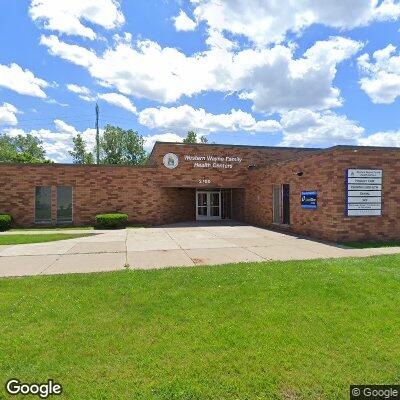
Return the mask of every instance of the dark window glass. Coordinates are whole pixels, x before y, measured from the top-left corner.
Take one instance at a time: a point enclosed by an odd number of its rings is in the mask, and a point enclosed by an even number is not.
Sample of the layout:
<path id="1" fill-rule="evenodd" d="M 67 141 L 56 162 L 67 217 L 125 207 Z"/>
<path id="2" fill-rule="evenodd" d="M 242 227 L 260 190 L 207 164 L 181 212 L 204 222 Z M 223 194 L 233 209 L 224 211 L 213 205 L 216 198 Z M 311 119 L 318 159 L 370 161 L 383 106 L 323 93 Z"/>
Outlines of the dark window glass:
<path id="1" fill-rule="evenodd" d="M 273 222 L 276 224 L 281 224 L 282 221 L 281 214 L 281 186 L 277 185 L 273 185 Z"/>
<path id="2" fill-rule="evenodd" d="M 289 225 L 290 223 L 290 187 L 288 184 L 284 184 L 283 186 L 282 184 L 282 196 L 283 206 L 282 204 L 283 217 L 282 221 L 284 225 L 285 224 Z"/>
<path id="3" fill-rule="evenodd" d="M 207 216 L 207 207 L 198 207 L 198 215 L 203 216 Z"/>
<path id="4" fill-rule="evenodd" d="M 51 187 L 37 186 L 35 189 L 35 222 L 51 222 Z"/>
<path id="5" fill-rule="evenodd" d="M 211 207 L 210 208 L 210 216 L 217 217 L 220 215 L 219 211 L 219 207 L 213 207 L 215 206 Z"/>
<path id="6" fill-rule="evenodd" d="M 230 219 L 231 217 L 231 213 L 232 205 L 231 198 L 232 194 L 231 193 L 231 189 L 226 189 L 228 190 L 222 190 L 221 193 L 221 218 L 224 219 Z"/>
<path id="7" fill-rule="evenodd" d="M 63 186 L 59 186 L 57 189 L 57 223 L 65 223 L 72 222 L 72 187 Z"/>

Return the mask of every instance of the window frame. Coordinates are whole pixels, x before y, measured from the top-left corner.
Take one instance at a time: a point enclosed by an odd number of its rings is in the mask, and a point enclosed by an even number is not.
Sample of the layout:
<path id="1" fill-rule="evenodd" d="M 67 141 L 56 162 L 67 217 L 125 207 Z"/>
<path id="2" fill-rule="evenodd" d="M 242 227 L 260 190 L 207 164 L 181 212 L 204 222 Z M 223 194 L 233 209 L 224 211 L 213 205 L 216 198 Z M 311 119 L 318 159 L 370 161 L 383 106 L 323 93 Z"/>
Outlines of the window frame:
<path id="1" fill-rule="evenodd" d="M 57 186 L 56 187 L 56 224 L 59 225 L 66 225 L 73 224 L 74 218 L 74 187 L 71 185 L 59 185 Z M 58 215 L 58 210 L 59 212 L 58 205 L 59 203 L 58 198 L 58 189 L 61 188 L 71 188 L 71 218 L 70 220 L 66 220 L 60 221 Z"/>
<path id="2" fill-rule="evenodd" d="M 34 190 L 34 223 L 37 224 L 51 224 L 52 222 L 52 207 L 53 203 L 52 198 L 52 186 L 50 185 L 35 185 Z M 49 188 L 50 190 L 50 219 L 42 220 L 38 220 L 37 217 L 37 188 Z"/>

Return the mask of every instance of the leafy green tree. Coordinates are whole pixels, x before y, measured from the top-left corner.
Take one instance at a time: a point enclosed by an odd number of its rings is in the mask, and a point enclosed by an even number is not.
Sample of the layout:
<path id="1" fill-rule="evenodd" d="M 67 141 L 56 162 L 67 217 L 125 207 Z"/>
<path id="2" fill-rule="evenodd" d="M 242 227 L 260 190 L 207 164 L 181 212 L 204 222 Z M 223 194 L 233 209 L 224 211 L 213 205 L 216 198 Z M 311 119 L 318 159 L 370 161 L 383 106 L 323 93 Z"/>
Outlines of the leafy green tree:
<path id="1" fill-rule="evenodd" d="M 196 133 L 193 131 L 188 131 L 187 135 L 185 139 L 183 139 L 183 143 L 187 144 L 198 143 L 208 143 L 208 139 L 204 136 L 200 136 L 200 138 L 198 138 Z"/>
<path id="2" fill-rule="evenodd" d="M 25 135 L 27 136 L 19 135 L 13 137 L 3 134 L 0 137 L 0 162 L 29 163 L 47 163 L 52 162 L 46 158 L 46 153 L 42 145 L 44 142 L 30 134 Z"/>
<path id="3" fill-rule="evenodd" d="M 144 142 L 143 137 L 133 130 L 125 130 L 119 127 L 107 125 L 100 140 L 101 160 L 102 164 L 140 165 L 145 163 L 148 158 L 144 149 Z"/>
<path id="4" fill-rule="evenodd" d="M 74 165 L 75 164 L 93 164 L 94 162 L 93 154 L 92 153 L 87 151 L 86 148 L 86 144 L 84 140 L 81 135 L 82 134 L 77 134 L 73 139 L 73 150 L 68 152 L 72 157 Z"/>
<path id="5" fill-rule="evenodd" d="M 183 143 L 187 144 L 196 143 L 197 143 L 197 134 L 193 131 L 188 131 L 187 135 L 185 139 L 183 139 Z"/>

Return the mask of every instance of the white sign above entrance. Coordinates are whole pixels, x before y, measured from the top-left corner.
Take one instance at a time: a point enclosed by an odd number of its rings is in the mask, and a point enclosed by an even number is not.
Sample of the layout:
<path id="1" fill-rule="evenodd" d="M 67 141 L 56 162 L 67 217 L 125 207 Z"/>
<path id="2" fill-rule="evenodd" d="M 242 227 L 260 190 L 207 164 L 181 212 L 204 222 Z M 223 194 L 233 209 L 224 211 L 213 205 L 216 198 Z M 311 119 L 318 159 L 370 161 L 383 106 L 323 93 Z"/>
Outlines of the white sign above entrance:
<path id="1" fill-rule="evenodd" d="M 209 155 L 205 156 L 197 155 L 184 155 L 184 160 L 188 161 L 193 163 L 193 168 L 203 168 L 226 169 L 232 169 L 235 164 L 239 164 L 243 161 L 241 157 L 233 156 L 217 156 Z"/>
<path id="2" fill-rule="evenodd" d="M 382 216 L 382 170 L 354 169 L 347 169 L 346 190 L 346 216 Z"/>
<path id="3" fill-rule="evenodd" d="M 168 153 L 164 155 L 163 159 L 163 163 L 165 167 L 169 169 L 173 169 L 177 167 L 179 163 L 179 160 L 177 155 L 173 153 Z"/>

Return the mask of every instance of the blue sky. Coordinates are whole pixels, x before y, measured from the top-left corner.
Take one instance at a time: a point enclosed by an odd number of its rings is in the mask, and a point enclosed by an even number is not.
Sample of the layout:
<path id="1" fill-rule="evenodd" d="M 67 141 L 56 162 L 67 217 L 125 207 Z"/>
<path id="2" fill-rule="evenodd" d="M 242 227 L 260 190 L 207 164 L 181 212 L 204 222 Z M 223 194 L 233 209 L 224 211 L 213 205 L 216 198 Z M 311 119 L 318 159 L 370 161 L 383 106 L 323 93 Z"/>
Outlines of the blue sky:
<path id="1" fill-rule="evenodd" d="M 113 124 L 137 130 L 145 138 L 147 150 L 151 148 L 155 140 L 180 141 L 190 129 L 218 143 L 313 147 L 325 147 L 337 144 L 400 146 L 400 123 L 399 116 L 400 76 L 399 35 L 400 2 L 393 0 L 288 1 L 284 7 L 271 0 L 194 0 L 190 1 L 66 0 L 19 0 L 1 2 L 0 25 L 0 132 L 11 135 L 31 133 L 43 140 L 48 156 L 56 161 L 69 162 L 68 151 L 75 135 L 80 132 L 91 147 L 94 139 L 94 107 L 97 100 L 100 107 L 100 125 Z"/>

